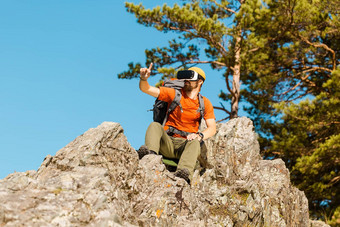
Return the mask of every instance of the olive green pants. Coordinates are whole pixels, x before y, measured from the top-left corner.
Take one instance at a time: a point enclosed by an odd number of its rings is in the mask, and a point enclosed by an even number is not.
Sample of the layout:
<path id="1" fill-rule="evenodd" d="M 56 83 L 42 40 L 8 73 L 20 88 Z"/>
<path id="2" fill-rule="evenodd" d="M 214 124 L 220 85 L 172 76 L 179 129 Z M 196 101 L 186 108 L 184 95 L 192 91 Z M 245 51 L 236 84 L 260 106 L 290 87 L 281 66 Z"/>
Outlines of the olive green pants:
<path id="1" fill-rule="evenodd" d="M 162 155 L 167 158 L 174 159 L 179 159 L 177 169 L 188 169 L 190 174 L 189 178 L 192 180 L 192 178 L 197 159 L 200 154 L 200 142 L 196 139 L 190 141 L 183 138 L 173 137 L 169 136 L 164 130 L 162 125 L 156 122 L 152 122 L 149 126 L 146 132 L 145 140 L 145 144 L 148 148 L 150 150 Z"/>

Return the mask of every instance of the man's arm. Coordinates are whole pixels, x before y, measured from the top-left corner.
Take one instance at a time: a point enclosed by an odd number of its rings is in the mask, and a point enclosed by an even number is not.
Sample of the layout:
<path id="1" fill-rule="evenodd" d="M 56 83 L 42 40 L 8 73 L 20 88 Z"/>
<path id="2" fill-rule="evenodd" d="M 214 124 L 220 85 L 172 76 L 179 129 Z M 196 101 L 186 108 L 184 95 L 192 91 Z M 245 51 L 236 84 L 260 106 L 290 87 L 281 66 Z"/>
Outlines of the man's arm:
<path id="1" fill-rule="evenodd" d="M 208 119 L 204 120 L 206 121 L 207 128 L 202 132 L 204 140 L 205 139 L 209 138 L 215 135 L 216 131 L 216 123 L 215 119 Z M 200 136 L 198 134 L 194 133 L 190 134 L 187 137 L 188 140 L 192 140 L 198 138 L 196 139 L 200 139 Z"/>
<path id="2" fill-rule="evenodd" d="M 204 140 L 205 139 L 209 138 L 215 135 L 216 131 L 216 123 L 215 119 L 206 119 L 206 122 L 207 128 L 202 132 L 204 136 Z"/>
<path id="3" fill-rule="evenodd" d="M 156 98 L 158 97 L 160 93 L 160 89 L 156 87 L 149 85 L 148 81 L 147 80 L 150 76 L 151 71 L 153 64 L 152 62 L 149 67 L 150 68 L 141 68 L 140 71 L 140 78 L 139 87 L 141 91 Z"/>

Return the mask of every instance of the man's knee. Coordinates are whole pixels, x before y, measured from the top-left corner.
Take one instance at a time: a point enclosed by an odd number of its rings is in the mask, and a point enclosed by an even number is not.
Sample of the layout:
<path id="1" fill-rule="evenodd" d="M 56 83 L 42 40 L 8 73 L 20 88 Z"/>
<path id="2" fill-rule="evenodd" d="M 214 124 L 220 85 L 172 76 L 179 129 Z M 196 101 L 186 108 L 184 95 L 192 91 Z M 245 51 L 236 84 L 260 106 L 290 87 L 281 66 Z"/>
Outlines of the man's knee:
<path id="1" fill-rule="evenodd" d="M 163 127 L 160 123 L 156 122 L 152 122 L 152 124 L 151 122 L 148 128 L 149 129 L 162 129 Z"/>
<path id="2" fill-rule="evenodd" d="M 200 141 L 199 141 L 196 139 L 189 141 L 188 142 L 186 146 L 186 150 L 187 149 L 192 152 L 197 153 L 198 156 L 200 153 Z"/>
<path id="3" fill-rule="evenodd" d="M 155 127 L 162 127 L 162 125 L 158 122 L 152 122 L 149 124 Z"/>
<path id="4" fill-rule="evenodd" d="M 200 141 L 196 139 L 192 140 L 191 139 L 190 144 L 191 146 L 196 148 L 199 149 L 200 147 Z"/>

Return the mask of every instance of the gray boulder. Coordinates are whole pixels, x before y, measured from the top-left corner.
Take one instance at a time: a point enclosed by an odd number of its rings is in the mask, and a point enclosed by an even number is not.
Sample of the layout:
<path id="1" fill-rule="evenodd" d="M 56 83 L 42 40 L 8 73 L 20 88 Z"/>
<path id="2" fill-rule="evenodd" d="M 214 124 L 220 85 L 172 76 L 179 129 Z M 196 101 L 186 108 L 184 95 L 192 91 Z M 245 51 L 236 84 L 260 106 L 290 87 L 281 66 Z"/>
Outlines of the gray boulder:
<path id="1" fill-rule="evenodd" d="M 191 185 L 169 172 L 162 162 L 162 157 L 158 155 L 147 155 L 140 161 L 136 152 L 127 141 L 122 128 L 118 123 L 105 122 L 96 128 L 89 130 L 52 156 L 47 156 L 38 170 L 10 174 L 0 182 L 0 226 L 329 226 L 322 222 L 310 221 L 308 213 L 308 202 L 303 192 L 292 186 L 290 182 L 289 173 L 282 160 L 262 160 L 259 153 L 259 146 L 252 122 L 247 118 L 238 118 L 219 125 L 217 134 L 207 141 L 208 152 L 205 156 L 209 167 L 203 171 L 196 170 Z"/>

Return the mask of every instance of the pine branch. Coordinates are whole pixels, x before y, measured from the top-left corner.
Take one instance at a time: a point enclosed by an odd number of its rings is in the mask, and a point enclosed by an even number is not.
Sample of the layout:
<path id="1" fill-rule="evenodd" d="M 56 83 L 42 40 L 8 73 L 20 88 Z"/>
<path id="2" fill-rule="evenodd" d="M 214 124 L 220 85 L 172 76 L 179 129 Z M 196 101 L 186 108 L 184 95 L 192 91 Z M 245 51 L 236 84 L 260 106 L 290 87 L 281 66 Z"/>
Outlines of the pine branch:
<path id="1" fill-rule="evenodd" d="M 335 177 L 328 183 L 333 185 L 336 184 L 339 180 L 340 182 L 340 176 L 337 176 Z"/>
<path id="2" fill-rule="evenodd" d="M 227 71 L 225 75 L 225 80 L 227 88 L 231 95 L 235 98 L 236 98 L 236 94 L 235 94 L 230 86 L 229 82 L 229 78 L 230 70 L 231 67 L 227 67 Z"/>
<path id="3" fill-rule="evenodd" d="M 208 44 L 210 43 L 213 46 L 218 49 L 219 49 L 226 54 L 228 53 L 225 47 L 219 42 L 214 41 L 214 40 L 212 37 L 212 35 L 203 33 L 198 33 L 198 29 L 194 26 L 193 28 L 196 32 L 197 30 L 197 34 L 192 31 L 191 29 L 187 29 L 173 26 L 168 26 L 167 28 L 171 30 L 176 31 L 185 32 L 189 34 L 193 37 L 200 38 L 207 40 Z M 158 22 L 154 22 L 156 25 L 163 26 L 163 23 L 159 21 Z"/>
<path id="4" fill-rule="evenodd" d="M 301 118 L 293 115 L 287 112 L 288 113 L 284 113 L 291 117 L 298 120 L 303 121 L 307 121 L 308 119 Z"/>
<path id="5" fill-rule="evenodd" d="M 224 46 L 219 42 L 215 42 L 212 38 L 213 37 L 208 34 L 205 38 L 207 41 L 208 39 L 208 44 L 210 40 L 210 42 L 214 47 L 215 45 L 215 48 L 219 49 L 226 54 L 228 53 Z M 203 33 L 202 36 L 204 37 Z"/>
<path id="6" fill-rule="evenodd" d="M 222 66 L 224 66 L 225 68 L 226 64 L 221 62 L 215 61 L 190 61 L 185 63 L 190 64 L 214 64 Z"/>
<path id="7" fill-rule="evenodd" d="M 300 77 L 301 81 L 300 82 L 296 84 L 296 85 L 283 93 L 282 92 L 279 96 L 285 95 L 290 92 L 294 90 L 299 86 L 300 86 L 301 83 L 305 81 L 306 82 L 310 83 L 312 87 L 316 87 L 316 84 L 313 82 L 309 80 L 308 79 L 309 75 L 310 76 L 309 74 L 305 76 L 301 78 Z M 314 67 L 309 69 L 303 70 L 303 71 L 296 74 L 296 76 L 298 76 L 302 74 L 303 74 L 313 71 L 323 70 L 331 72 L 333 72 L 327 68 L 321 67 Z"/>
<path id="8" fill-rule="evenodd" d="M 260 47 L 257 47 L 253 48 L 247 51 L 250 52 L 255 52 L 260 49 Z"/>
<path id="9" fill-rule="evenodd" d="M 301 36 L 301 35 L 298 34 L 298 38 L 304 42 L 314 47 L 318 48 L 322 48 L 330 52 L 332 55 L 333 69 L 331 71 L 335 70 L 336 68 L 337 61 L 336 59 L 336 55 L 335 51 L 326 45 L 327 44 L 321 43 L 314 43 L 310 41 L 306 38 Z"/>
<path id="10" fill-rule="evenodd" d="M 216 5 L 217 6 L 221 8 L 222 8 L 228 12 L 235 14 L 237 13 L 233 10 L 229 8 L 224 6 L 221 4 L 217 3 L 217 1 L 216 0 L 212 0 L 212 3 L 213 1 Z"/>
<path id="11" fill-rule="evenodd" d="M 288 102 L 292 102 L 300 99 L 304 97 L 311 92 L 305 91 L 304 93 L 292 99 L 288 100 Z"/>
<path id="12" fill-rule="evenodd" d="M 294 98 L 295 95 L 303 89 L 300 88 L 296 90 L 292 93 L 292 94 L 288 96 L 286 100 L 289 102 L 293 102 L 291 101 L 299 99 L 305 96 L 307 94 L 305 93 L 300 95 Z"/>
<path id="13" fill-rule="evenodd" d="M 231 112 L 227 110 L 227 109 L 223 107 L 213 106 L 214 109 L 222 110 L 223 111 L 230 115 L 231 113 Z"/>
<path id="14" fill-rule="evenodd" d="M 230 115 L 229 117 L 224 118 L 220 120 L 216 121 L 216 123 L 219 123 L 226 120 L 230 119 Z"/>

